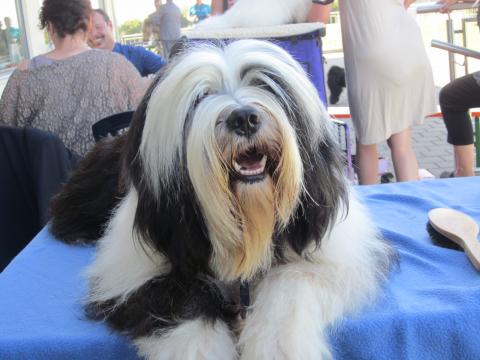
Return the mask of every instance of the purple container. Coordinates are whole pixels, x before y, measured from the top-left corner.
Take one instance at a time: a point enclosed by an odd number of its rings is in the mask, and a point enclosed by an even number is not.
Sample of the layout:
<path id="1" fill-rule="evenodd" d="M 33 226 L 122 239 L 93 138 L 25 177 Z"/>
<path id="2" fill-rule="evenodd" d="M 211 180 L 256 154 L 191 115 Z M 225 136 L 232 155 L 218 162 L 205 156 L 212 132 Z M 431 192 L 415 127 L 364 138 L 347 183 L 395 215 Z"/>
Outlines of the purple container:
<path id="1" fill-rule="evenodd" d="M 310 79 L 316 88 L 321 99 L 327 108 L 327 100 L 325 88 L 321 36 L 325 35 L 324 29 L 319 29 L 312 32 L 299 35 L 269 39 L 266 39 L 278 45 L 284 49 L 302 65 L 304 69 L 309 75 Z"/>

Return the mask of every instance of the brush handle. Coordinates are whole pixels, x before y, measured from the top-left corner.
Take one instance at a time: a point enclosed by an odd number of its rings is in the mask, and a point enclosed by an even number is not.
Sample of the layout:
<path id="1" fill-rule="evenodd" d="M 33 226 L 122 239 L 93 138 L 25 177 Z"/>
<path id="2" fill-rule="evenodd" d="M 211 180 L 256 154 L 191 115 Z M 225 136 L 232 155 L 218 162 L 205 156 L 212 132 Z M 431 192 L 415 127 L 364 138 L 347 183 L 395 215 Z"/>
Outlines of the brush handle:
<path id="1" fill-rule="evenodd" d="M 479 272 L 480 270 L 480 244 L 477 240 L 476 238 L 467 238 L 465 239 L 464 240 L 464 245 L 463 247 L 469 259 L 474 266 Z"/>
<path id="2" fill-rule="evenodd" d="M 476 238 L 477 237 L 469 236 L 463 233 L 461 237 L 457 234 L 449 231 L 444 228 L 437 226 L 433 223 L 431 223 L 432 227 L 438 232 L 460 246 L 465 252 L 470 261 L 475 268 L 480 272 L 480 244 Z"/>

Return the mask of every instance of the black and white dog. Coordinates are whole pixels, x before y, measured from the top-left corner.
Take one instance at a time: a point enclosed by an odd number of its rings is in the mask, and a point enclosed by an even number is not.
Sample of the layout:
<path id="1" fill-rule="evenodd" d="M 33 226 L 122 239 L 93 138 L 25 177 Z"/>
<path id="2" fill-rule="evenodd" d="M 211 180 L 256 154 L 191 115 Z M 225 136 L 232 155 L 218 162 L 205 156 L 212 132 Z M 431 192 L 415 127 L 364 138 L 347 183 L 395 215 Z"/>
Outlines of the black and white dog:
<path id="1" fill-rule="evenodd" d="M 53 202 L 52 233 L 70 242 L 89 241 L 100 236 L 96 258 L 87 271 L 90 284 L 88 311 L 93 318 L 104 319 L 113 328 L 131 337 L 140 355 L 148 359 L 320 359 L 331 357 L 324 329 L 344 315 L 373 300 L 388 270 L 390 250 L 380 238 L 372 221 L 344 179 L 341 153 L 334 139 L 329 118 L 313 86 L 299 64 L 287 53 L 271 43 L 242 39 L 225 46 L 198 45 L 177 56 L 152 86 L 136 112 L 128 134 L 102 144 L 92 152 Z M 249 282 L 251 302 L 244 320 L 240 319 L 239 290 L 241 282 Z M 106 229 L 101 228 L 114 207 Z"/>

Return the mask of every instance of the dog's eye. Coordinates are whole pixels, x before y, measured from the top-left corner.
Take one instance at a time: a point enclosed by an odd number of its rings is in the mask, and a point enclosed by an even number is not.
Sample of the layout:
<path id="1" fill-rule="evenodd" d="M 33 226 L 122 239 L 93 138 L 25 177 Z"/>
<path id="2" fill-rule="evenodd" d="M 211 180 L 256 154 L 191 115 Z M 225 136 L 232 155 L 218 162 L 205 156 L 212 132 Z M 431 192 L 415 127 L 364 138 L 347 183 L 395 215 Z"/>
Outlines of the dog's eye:
<path id="1" fill-rule="evenodd" d="M 208 96 L 210 95 L 210 93 L 209 91 L 205 91 L 197 96 L 193 104 L 193 108 L 196 108 L 200 103 L 203 100 Z"/>
<path id="2" fill-rule="evenodd" d="M 254 79 L 250 82 L 250 86 L 256 87 L 257 88 L 261 88 L 261 89 L 271 93 L 275 95 L 276 93 L 271 86 L 262 80 L 258 79 Z"/>

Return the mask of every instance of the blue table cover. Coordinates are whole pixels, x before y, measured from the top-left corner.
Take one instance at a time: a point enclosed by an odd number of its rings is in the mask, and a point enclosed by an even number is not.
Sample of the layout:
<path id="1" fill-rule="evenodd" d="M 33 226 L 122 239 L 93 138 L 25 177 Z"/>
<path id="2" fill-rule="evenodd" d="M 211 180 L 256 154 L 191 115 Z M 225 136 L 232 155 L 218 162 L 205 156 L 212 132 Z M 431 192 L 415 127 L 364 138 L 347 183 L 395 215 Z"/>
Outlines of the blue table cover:
<path id="1" fill-rule="evenodd" d="M 480 178 L 463 178 L 358 187 L 358 191 L 367 204 L 382 232 L 398 251 L 399 263 L 392 270 L 382 297 L 358 314 L 337 323 L 330 331 L 330 341 L 336 359 L 420 359 L 424 360 L 459 359 L 480 359 L 480 274 L 471 265 L 463 252 L 438 247 L 432 243 L 425 229 L 428 209 L 439 207 L 451 207 L 465 212 L 480 223 Z M 83 314 L 81 302 L 86 293 L 86 282 L 81 273 L 92 259 L 94 251 L 91 247 L 69 246 L 55 240 L 45 228 L 13 261 L 0 276 L 0 359 L 136 359 L 135 351 L 126 338 L 110 331 L 105 324 L 87 320 Z"/>

